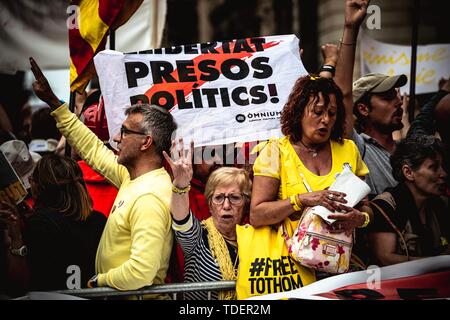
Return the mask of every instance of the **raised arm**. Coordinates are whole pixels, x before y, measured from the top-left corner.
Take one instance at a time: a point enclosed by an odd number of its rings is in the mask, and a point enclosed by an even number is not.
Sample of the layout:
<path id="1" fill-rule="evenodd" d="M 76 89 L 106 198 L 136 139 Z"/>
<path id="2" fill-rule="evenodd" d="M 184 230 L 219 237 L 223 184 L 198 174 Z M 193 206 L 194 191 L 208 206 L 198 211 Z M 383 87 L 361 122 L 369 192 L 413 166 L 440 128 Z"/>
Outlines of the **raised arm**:
<path id="1" fill-rule="evenodd" d="M 336 45 L 332 44 L 326 44 L 321 47 L 322 56 L 323 56 L 324 63 L 322 67 L 319 71 L 319 76 L 326 78 L 333 78 L 335 75 L 335 73 L 337 62 L 339 55 L 339 49 Z"/>
<path id="2" fill-rule="evenodd" d="M 369 0 L 346 0 L 345 7 L 345 19 L 343 35 L 342 37 L 339 58 L 337 63 L 335 80 L 337 84 L 341 89 L 343 93 L 346 112 L 346 136 L 350 135 L 354 127 L 353 110 L 352 85 L 353 79 L 353 71 L 355 59 L 356 43 L 359 29 L 366 15 L 369 2 Z"/>
<path id="3" fill-rule="evenodd" d="M 192 158 L 194 147 L 193 141 L 191 141 L 189 150 L 186 156 L 183 144 L 183 139 L 179 138 L 179 150 L 176 149 L 176 142 L 172 141 L 171 153 L 177 160 L 173 161 L 169 155 L 164 150 L 163 153 L 164 157 L 170 166 L 174 177 L 170 209 L 172 215 L 174 220 L 181 221 L 187 217 L 189 213 L 189 202 L 188 189 L 193 175 Z"/>
<path id="4" fill-rule="evenodd" d="M 58 128 L 69 143 L 86 162 L 95 170 L 106 178 L 117 187 L 119 187 L 124 178 L 128 173 L 125 167 L 119 165 L 113 152 L 106 147 L 100 139 L 78 119 L 76 115 L 68 110 L 68 106 L 59 100 L 52 90 L 46 78 L 33 58 L 30 58 L 31 69 L 36 79 L 33 85 L 33 90 L 40 99 L 49 105 L 52 110 L 52 115 L 56 120 Z"/>
<path id="5" fill-rule="evenodd" d="M 440 90 L 422 107 L 420 112 L 414 120 L 411 125 L 407 133 L 407 137 L 414 134 L 419 134 L 434 135 L 436 130 L 435 125 L 435 110 L 437 105 L 441 99 L 450 93 L 450 78 L 444 84 Z"/>
<path id="6" fill-rule="evenodd" d="M 38 97 L 40 99 L 44 102 L 48 104 L 52 111 L 56 109 L 63 104 L 54 93 L 51 88 L 46 78 L 37 64 L 34 59 L 30 57 L 30 62 L 31 70 L 33 73 L 36 80 L 32 83 L 33 90 Z"/>

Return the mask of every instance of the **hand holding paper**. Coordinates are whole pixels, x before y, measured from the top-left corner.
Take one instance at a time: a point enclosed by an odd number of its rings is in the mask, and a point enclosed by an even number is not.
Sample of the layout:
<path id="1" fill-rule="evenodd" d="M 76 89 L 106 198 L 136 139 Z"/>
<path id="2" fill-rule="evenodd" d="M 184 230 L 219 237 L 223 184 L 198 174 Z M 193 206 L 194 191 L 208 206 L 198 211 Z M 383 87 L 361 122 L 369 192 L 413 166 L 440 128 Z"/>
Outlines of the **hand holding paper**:
<path id="1" fill-rule="evenodd" d="M 330 186 L 329 190 L 342 192 L 346 194 L 345 199 L 347 201 L 346 206 L 353 208 L 358 203 L 365 197 L 370 193 L 370 187 L 366 183 L 354 174 L 351 170 L 349 166 L 345 166 L 344 170 L 339 175 L 334 183 Z M 314 210 L 314 214 L 318 215 L 328 223 L 331 224 L 336 220 L 328 218 L 329 215 L 333 214 L 333 212 L 326 208 L 322 206 L 316 206 L 311 210 Z"/>

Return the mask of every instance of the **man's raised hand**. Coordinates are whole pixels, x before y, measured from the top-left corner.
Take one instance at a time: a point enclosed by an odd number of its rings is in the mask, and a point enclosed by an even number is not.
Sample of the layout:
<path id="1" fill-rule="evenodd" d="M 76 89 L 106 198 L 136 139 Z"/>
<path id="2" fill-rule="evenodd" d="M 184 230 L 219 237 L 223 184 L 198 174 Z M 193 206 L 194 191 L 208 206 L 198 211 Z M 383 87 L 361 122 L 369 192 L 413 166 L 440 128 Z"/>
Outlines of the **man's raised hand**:
<path id="1" fill-rule="evenodd" d="M 34 59 L 31 57 L 28 59 L 30 60 L 31 70 L 33 73 L 36 80 L 32 83 L 33 90 L 38 98 L 49 105 L 51 109 L 55 109 L 61 105 L 61 103 L 52 90 L 46 78 L 39 67 Z"/>

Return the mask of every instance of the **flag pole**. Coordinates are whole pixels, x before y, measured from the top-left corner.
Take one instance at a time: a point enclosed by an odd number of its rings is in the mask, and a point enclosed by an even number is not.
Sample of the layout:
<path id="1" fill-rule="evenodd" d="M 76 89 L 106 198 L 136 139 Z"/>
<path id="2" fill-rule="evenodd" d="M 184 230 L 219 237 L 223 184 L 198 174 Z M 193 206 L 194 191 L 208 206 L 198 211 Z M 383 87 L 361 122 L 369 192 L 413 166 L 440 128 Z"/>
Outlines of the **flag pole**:
<path id="1" fill-rule="evenodd" d="M 417 54 L 418 32 L 419 7 L 420 0 L 414 0 L 412 11 L 413 24 L 412 26 L 411 49 L 411 57 L 410 82 L 409 98 L 408 113 L 408 117 L 409 123 L 412 123 L 414 119 L 415 104 L 416 96 L 415 92 L 416 82 L 416 74 Z"/>
<path id="2" fill-rule="evenodd" d="M 109 49 L 111 50 L 115 50 L 115 31 L 113 30 L 110 31 L 109 40 Z"/>
<path id="3" fill-rule="evenodd" d="M 69 110 L 72 112 L 74 112 L 75 108 L 75 103 L 76 91 L 70 92 L 69 103 Z M 66 139 L 65 148 L 64 156 L 69 157 L 71 156 L 71 148 L 69 144 Z"/>

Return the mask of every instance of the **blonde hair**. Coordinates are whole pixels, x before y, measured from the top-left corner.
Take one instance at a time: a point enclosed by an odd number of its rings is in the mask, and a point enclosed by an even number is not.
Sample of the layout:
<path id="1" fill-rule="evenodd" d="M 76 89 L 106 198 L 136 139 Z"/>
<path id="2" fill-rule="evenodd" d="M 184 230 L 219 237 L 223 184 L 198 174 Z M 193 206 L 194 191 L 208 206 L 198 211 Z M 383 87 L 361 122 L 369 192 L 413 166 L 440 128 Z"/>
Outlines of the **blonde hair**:
<path id="1" fill-rule="evenodd" d="M 246 205 L 250 202 L 252 183 L 250 179 L 247 171 L 243 169 L 232 167 L 222 167 L 212 172 L 206 183 L 204 195 L 209 205 L 213 194 L 216 188 L 220 185 L 230 185 L 237 182 L 242 193 L 245 197 Z"/>

